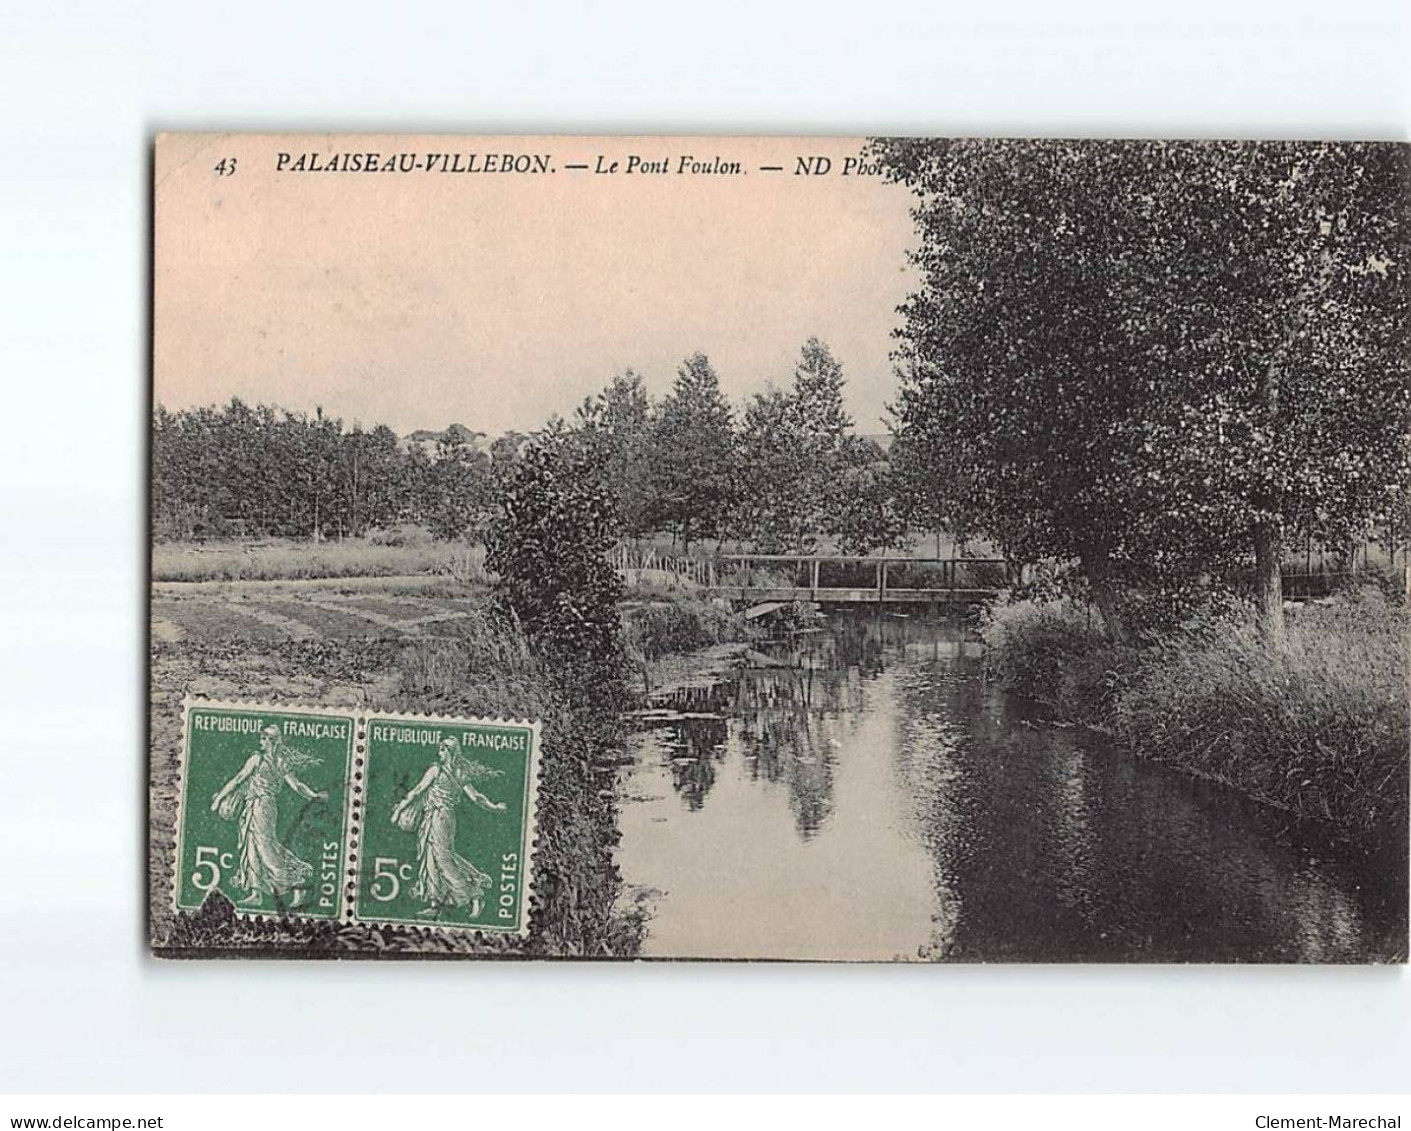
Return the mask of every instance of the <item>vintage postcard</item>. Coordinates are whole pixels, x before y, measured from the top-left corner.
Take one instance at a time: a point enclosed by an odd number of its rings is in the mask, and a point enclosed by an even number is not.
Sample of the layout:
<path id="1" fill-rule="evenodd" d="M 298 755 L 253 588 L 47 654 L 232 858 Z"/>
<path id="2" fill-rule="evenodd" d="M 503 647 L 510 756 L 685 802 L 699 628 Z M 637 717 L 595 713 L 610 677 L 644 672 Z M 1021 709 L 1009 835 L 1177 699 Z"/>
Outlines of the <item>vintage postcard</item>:
<path id="1" fill-rule="evenodd" d="M 1411 149 L 1386 143 L 812 138 L 169 134 L 155 141 L 151 458 L 149 925 L 152 950 L 166 956 L 634 958 L 926 962 L 1404 963 L 1408 928 L 1408 545 L 1411 541 Z"/>

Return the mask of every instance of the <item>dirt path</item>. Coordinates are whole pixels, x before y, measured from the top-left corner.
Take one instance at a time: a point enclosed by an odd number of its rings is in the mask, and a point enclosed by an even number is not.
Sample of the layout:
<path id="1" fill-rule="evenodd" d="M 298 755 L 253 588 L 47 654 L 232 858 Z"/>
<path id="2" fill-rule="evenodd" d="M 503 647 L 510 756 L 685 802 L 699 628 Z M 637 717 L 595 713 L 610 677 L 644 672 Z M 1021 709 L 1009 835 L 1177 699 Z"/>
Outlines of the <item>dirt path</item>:
<path id="1" fill-rule="evenodd" d="M 276 612 L 257 604 L 242 602 L 231 602 L 222 606 L 237 614 L 250 618 L 260 623 L 285 633 L 293 640 L 311 640 L 319 635 L 314 628 L 303 622 Z"/>
<path id="2" fill-rule="evenodd" d="M 301 597 L 301 602 L 322 609 L 356 617 L 395 632 L 412 633 L 422 626 L 471 616 L 470 611 L 439 608 L 427 614 L 411 618 L 391 616 L 332 598 Z"/>
<path id="3" fill-rule="evenodd" d="M 177 643 L 186 638 L 185 630 L 167 618 L 154 615 L 151 621 L 151 633 L 154 640 L 166 643 Z"/>

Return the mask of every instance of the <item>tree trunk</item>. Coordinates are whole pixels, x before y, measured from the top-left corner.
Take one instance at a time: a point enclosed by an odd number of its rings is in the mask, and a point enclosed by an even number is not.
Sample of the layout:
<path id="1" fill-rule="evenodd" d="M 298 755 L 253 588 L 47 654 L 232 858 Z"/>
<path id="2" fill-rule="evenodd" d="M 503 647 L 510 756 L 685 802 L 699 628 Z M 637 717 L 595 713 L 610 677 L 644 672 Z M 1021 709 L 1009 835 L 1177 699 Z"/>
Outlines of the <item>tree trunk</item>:
<path id="1" fill-rule="evenodd" d="M 1091 590 L 1093 602 L 1097 607 L 1108 635 L 1113 642 L 1124 645 L 1132 643 L 1131 634 L 1118 610 L 1116 590 L 1109 578 L 1091 582 Z"/>
<path id="2" fill-rule="evenodd" d="M 1132 643 L 1132 636 L 1119 611 L 1116 587 L 1111 579 L 1109 560 L 1106 549 L 1083 556 L 1080 563 L 1084 574 L 1088 579 L 1093 604 L 1098 608 L 1108 637 L 1115 643 L 1127 645 Z"/>
<path id="3" fill-rule="evenodd" d="M 1274 523 L 1266 521 L 1255 524 L 1253 532 L 1255 559 L 1254 599 L 1260 628 L 1267 641 L 1272 645 L 1282 647 L 1285 641 L 1282 581 L 1280 563 L 1281 545 L 1282 541 L 1277 527 Z"/>
<path id="4" fill-rule="evenodd" d="M 1281 499 L 1276 495 L 1265 498 L 1257 498 L 1253 501 L 1266 517 L 1256 519 L 1254 524 L 1255 574 L 1254 597 L 1260 628 L 1271 647 L 1282 647 L 1285 641 L 1281 568 L 1280 562 L 1282 549 Z M 1324 246 L 1312 276 L 1300 287 L 1292 302 L 1289 330 L 1260 377 L 1259 398 L 1266 424 L 1277 441 L 1280 433 L 1281 382 L 1288 350 L 1303 329 L 1308 313 L 1333 276 L 1334 263 L 1330 250 Z"/>

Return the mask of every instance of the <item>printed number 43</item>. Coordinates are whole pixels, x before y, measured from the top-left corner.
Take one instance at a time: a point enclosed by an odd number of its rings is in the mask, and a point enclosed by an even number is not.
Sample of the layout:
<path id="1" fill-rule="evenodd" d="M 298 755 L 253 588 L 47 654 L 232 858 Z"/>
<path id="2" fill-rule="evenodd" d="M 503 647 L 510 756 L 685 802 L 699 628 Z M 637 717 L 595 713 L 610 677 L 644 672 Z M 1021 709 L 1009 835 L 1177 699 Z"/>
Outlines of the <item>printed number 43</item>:
<path id="1" fill-rule="evenodd" d="M 233 156 L 229 156 L 221 159 L 214 167 L 213 171 L 219 176 L 228 176 L 232 175 L 236 172 L 237 158 Z"/>
<path id="2" fill-rule="evenodd" d="M 209 891 L 221 883 L 222 869 L 229 870 L 233 865 L 233 855 L 229 852 L 220 852 L 217 848 L 210 846 L 198 846 L 195 859 L 196 867 L 190 878 L 191 883 L 200 891 Z"/>

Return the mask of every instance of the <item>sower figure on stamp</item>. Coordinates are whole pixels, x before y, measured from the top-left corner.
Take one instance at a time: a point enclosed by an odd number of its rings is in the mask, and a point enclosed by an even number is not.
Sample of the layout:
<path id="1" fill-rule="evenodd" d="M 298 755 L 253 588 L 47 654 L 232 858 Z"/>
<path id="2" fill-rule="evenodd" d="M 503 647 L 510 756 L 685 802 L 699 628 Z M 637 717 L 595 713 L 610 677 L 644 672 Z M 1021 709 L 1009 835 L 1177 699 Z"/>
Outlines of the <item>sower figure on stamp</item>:
<path id="1" fill-rule="evenodd" d="M 283 784 L 310 801 L 328 800 L 327 791 L 315 791 L 296 777 L 294 770 L 318 764 L 320 760 L 285 744 L 278 726 L 270 725 L 261 729 L 260 751 L 250 756 L 240 771 L 214 795 L 210 807 L 226 820 L 239 817 L 238 840 L 239 866 L 233 882 L 248 892 L 241 904 L 259 904 L 265 894 L 275 895 L 306 887 L 313 877 L 314 867 L 291 852 L 277 837 L 278 797 Z"/>
<path id="2" fill-rule="evenodd" d="M 456 807 L 463 796 L 487 811 L 505 812 L 506 804 L 494 802 L 475 788 L 471 779 L 484 776 L 498 776 L 497 772 L 466 758 L 456 737 L 442 738 L 438 748 L 438 761 L 429 767 L 417 785 L 392 810 L 391 819 L 401 830 L 418 833 L 418 877 L 412 894 L 428 905 L 417 915 L 434 918 L 444 906 L 468 909 L 472 918 L 480 912 L 481 897 L 492 878 L 455 852 Z"/>

